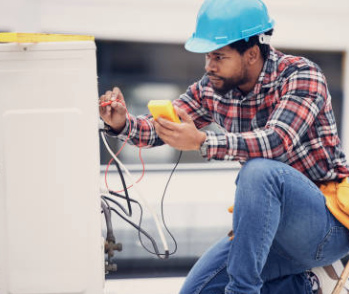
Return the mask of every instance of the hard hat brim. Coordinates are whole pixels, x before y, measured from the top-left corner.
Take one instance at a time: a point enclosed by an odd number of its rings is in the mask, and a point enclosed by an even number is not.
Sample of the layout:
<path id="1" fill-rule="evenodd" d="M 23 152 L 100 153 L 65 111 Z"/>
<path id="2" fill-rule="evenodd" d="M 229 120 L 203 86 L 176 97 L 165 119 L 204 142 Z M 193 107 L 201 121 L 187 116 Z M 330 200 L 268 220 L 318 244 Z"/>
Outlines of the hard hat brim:
<path id="1" fill-rule="evenodd" d="M 185 44 L 185 49 L 191 52 L 198 53 L 208 53 L 219 49 L 227 45 L 228 44 L 218 44 L 214 42 L 210 41 L 206 39 L 205 39 L 193 37 L 189 38 Z"/>

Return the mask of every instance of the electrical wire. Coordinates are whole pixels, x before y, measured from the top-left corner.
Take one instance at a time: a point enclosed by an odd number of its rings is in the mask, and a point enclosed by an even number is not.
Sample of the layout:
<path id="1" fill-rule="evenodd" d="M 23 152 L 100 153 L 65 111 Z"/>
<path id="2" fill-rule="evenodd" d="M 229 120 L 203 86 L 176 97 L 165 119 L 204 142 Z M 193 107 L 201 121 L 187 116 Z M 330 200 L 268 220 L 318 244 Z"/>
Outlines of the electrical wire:
<path id="1" fill-rule="evenodd" d="M 183 151 L 180 151 L 179 154 L 177 161 L 174 167 L 171 172 L 165 187 L 163 193 L 161 200 L 161 211 L 162 221 L 165 228 L 167 232 L 173 240 L 175 248 L 174 249 L 169 255 L 172 255 L 176 253 L 177 249 L 177 244 L 176 240 L 172 234 L 167 226 L 164 215 L 164 201 L 167 190 L 168 187 L 171 179 L 179 163 L 182 156 Z"/>
<path id="2" fill-rule="evenodd" d="M 135 203 L 139 206 L 140 210 L 140 216 L 139 223 L 138 225 L 126 218 L 121 215 L 120 214 L 117 210 L 113 209 L 111 209 L 112 211 L 118 215 L 128 223 L 137 229 L 139 235 L 142 234 L 147 238 L 149 239 L 154 249 L 154 252 L 151 252 L 144 244 L 140 238 L 140 242 L 143 248 L 147 251 L 158 256 L 161 259 L 163 255 L 165 255 L 160 253 L 157 245 L 155 240 L 144 230 L 143 230 L 141 226 L 143 217 L 143 209 L 140 203 L 134 199 L 130 198 L 130 201 Z M 104 199 L 104 201 L 109 201 L 116 205 L 120 207 L 119 203 L 113 199 L 107 196 L 102 195 L 102 199 Z M 124 196 L 114 192 L 110 193 L 114 196 L 119 197 L 123 199 L 125 199 L 125 197 Z"/>
<path id="3" fill-rule="evenodd" d="M 111 151 L 109 143 L 105 135 L 105 132 L 101 133 L 103 141 L 108 151 L 112 157 L 108 164 L 105 174 L 105 183 L 109 193 L 114 196 L 119 197 L 127 201 L 128 211 L 118 202 L 106 196 L 102 196 L 102 199 L 107 203 L 109 211 L 111 210 L 117 214 L 123 219 L 137 229 L 139 241 L 144 249 L 151 254 L 154 254 L 161 258 L 165 259 L 174 254 L 177 250 L 177 242 L 167 226 L 164 215 L 164 199 L 172 176 L 178 165 L 182 155 L 182 151 L 180 151 L 178 159 L 170 174 L 169 178 L 164 189 L 161 201 L 161 214 L 163 225 L 166 231 L 170 236 L 174 244 L 174 251 L 169 252 L 166 240 L 163 235 L 161 228 L 155 214 L 152 211 L 145 201 L 145 204 L 152 215 L 154 219 L 165 250 L 165 254 L 161 254 L 154 239 L 141 228 L 143 213 L 142 205 L 137 201 L 129 197 L 128 189 L 136 184 L 143 178 L 145 171 L 145 166 L 141 154 L 141 148 L 143 147 L 141 139 L 141 133 L 144 126 L 141 126 L 139 138 L 139 157 L 141 161 L 143 169 L 141 177 L 135 182 L 133 181 L 132 177 L 124 165 L 116 157 L 124 147 L 127 140 L 129 139 L 131 131 L 131 126 L 126 140 L 118 152 L 115 154 Z M 114 161 L 122 182 L 123 190 L 115 192 L 116 191 L 109 190 L 107 182 L 107 175 L 110 164 Z M 122 216 L 116 209 L 110 207 L 108 201 L 110 201 L 120 208 L 126 216 L 131 217 L 132 215 L 132 209 L 131 202 L 137 203 L 140 209 L 140 219 L 138 227 L 136 224 Z M 142 239 L 141 234 L 148 238 L 152 244 L 154 252 L 147 248 Z M 126 184 L 120 164 L 131 180 L 132 184 L 126 188 Z M 128 119 L 130 120 L 130 116 L 126 108 L 126 110 Z M 125 191 L 125 196 L 118 193 Z M 120 102 L 126 107 L 120 100 Z M 140 195 L 138 191 L 139 197 Z"/>
<path id="4" fill-rule="evenodd" d="M 108 202 L 104 200 L 105 201 L 101 201 L 101 207 L 104 214 L 106 223 L 107 231 L 107 236 L 106 240 L 109 241 L 111 241 L 115 243 L 115 237 L 113 233 L 113 230 L 111 218 L 111 212 L 110 214 L 111 207 L 110 207 Z"/>
<path id="5" fill-rule="evenodd" d="M 175 238 L 169 229 L 166 223 L 164 216 L 164 201 L 167 190 L 168 187 L 171 179 L 180 161 L 182 155 L 182 151 L 180 151 L 179 154 L 177 161 L 174 167 L 171 172 L 164 189 L 161 200 L 161 212 L 162 222 L 165 229 L 167 233 L 168 233 L 172 240 L 174 245 L 174 249 L 170 252 L 167 254 L 170 256 L 175 254 L 177 250 L 177 242 Z M 155 252 L 153 252 L 146 247 L 143 242 L 141 237 L 140 232 L 138 232 L 138 236 L 141 244 L 144 249 L 149 253 L 159 255 Z"/>
<path id="6" fill-rule="evenodd" d="M 125 210 L 123 206 L 119 206 L 127 216 L 131 217 L 132 215 L 132 210 L 131 203 L 129 195 L 127 186 L 123 175 L 122 171 L 118 162 L 114 160 L 116 167 L 120 176 L 123 187 L 123 191 L 125 192 L 125 196 L 127 203 L 128 207 L 128 211 Z M 106 137 L 105 138 L 105 139 L 108 145 L 110 146 L 108 141 Z"/>
<path id="7" fill-rule="evenodd" d="M 120 198 L 124 200 L 128 200 L 135 203 L 139 206 L 140 210 L 139 224 L 138 225 L 124 217 L 115 209 L 111 208 L 108 202 L 109 201 L 116 205 L 126 214 L 126 210 L 124 208 L 120 203 L 113 199 L 107 196 L 103 195 L 101 197 L 103 201 L 107 204 L 109 210 L 113 211 L 115 213 L 132 226 L 137 229 L 138 233 L 138 237 L 141 245 L 148 253 L 156 255 L 161 259 L 165 259 L 169 256 L 173 255 L 177 250 L 177 244 L 176 240 L 170 231 L 167 226 L 164 218 L 163 203 L 167 188 L 170 180 L 179 162 L 181 155 L 180 153 L 177 163 L 172 171 L 165 188 L 163 194 L 161 204 L 162 202 L 161 208 L 161 212 L 162 216 L 163 224 L 167 232 L 170 236 L 173 241 L 175 248 L 173 251 L 167 254 L 169 255 L 160 253 L 156 242 L 146 231 L 142 229 L 143 209 L 139 202 L 131 198 L 127 199 L 124 195 L 111 191 L 109 193 L 114 196 Z M 155 251 L 151 251 L 144 243 L 141 236 L 142 233 L 151 243 L 154 250 Z"/>
<path id="8" fill-rule="evenodd" d="M 126 139 L 120 148 L 115 155 L 118 156 L 122 150 L 125 146 L 130 137 L 130 136 L 132 129 L 131 123 L 130 122 L 129 127 L 128 135 Z M 118 99 L 115 100 L 115 101 L 121 104 L 125 107 L 126 111 L 127 118 L 129 121 L 129 122 L 131 121 L 130 116 L 130 114 L 127 109 L 126 104 L 122 101 Z M 109 190 L 108 185 L 107 179 L 108 171 L 109 167 L 113 160 L 113 157 L 109 162 L 106 168 L 105 175 L 105 183 L 108 190 Z M 100 106 L 102 106 L 101 103 Z"/>
<path id="9" fill-rule="evenodd" d="M 131 133 L 132 130 L 131 125 L 130 113 L 129 113 L 125 103 L 124 103 L 120 100 L 115 100 L 118 102 L 122 104 L 125 108 L 127 116 L 127 118 L 129 122 L 129 128 L 127 137 L 123 144 L 120 148 L 116 153 L 115 156 L 118 156 L 122 150 L 125 146 L 127 141 L 129 140 Z M 138 143 L 139 151 L 139 156 L 142 166 L 142 173 L 140 177 L 135 183 L 139 183 L 142 179 L 144 175 L 145 171 L 145 165 L 143 160 L 141 154 L 142 147 L 144 147 L 142 144 L 141 137 L 143 129 L 143 123 L 140 128 L 139 135 L 139 145 Z M 105 184 L 108 190 L 112 190 L 108 188 L 108 182 L 107 177 L 110 165 L 114 160 L 113 156 L 108 163 L 106 167 L 105 174 Z M 127 189 L 132 188 L 133 184 L 129 186 L 128 185 Z M 124 189 L 116 192 L 121 192 L 125 191 L 125 186 Z M 151 117 L 150 113 L 149 115 L 145 116 L 145 118 Z"/>
<path id="10" fill-rule="evenodd" d="M 160 256 L 165 255 L 165 260 L 167 255 L 168 254 L 162 254 L 160 253 L 157 245 L 154 239 L 144 230 L 133 222 L 128 219 L 125 217 L 115 209 L 111 207 L 110 209 L 114 212 L 120 217 L 128 223 L 135 228 L 141 233 L 149 239 L 152 244 L 154 248 L 155 252 L 157 252 L 157 254 L 155 254 L 161 258 L 163 258 Z"/>
<path id="11" fill-rule="evenodd" d="M 147 209 L 150 213 L 154 221 L 164 248 L 165 254 L 165 258 L 169 257 L 169 252 L 168 245 L 161 227 L 160 222 L 157 216 L 153 210 L 149 205 L 146 200 L 138 189 L 136 183 L 128 170 L 122 163 L 115 155 L 111 149 L 107 141 L 106 140 L 105 132 L 100 132 L 101 136 L 106 148 L 115 161 L 117 161 L 120 166 L 123 169 L 133 185 L 135 191 L 139 198 L 143 203 L 146 207 Z"/>
<path id="12" fill-rule="evenodd" d="M 160 254 L 155 241 L 149 234 L 144 234 L 145 231 L 141 228 L 142 221 L 143 215 L 143 210 L 141 204 L 137 201 L 129 197 L 129 201 L 137 203 L 140 209 L 140 219 L 138 227 L 136 224 L 120 215 L 116 210 L 112 210 L 116 213 L 135 228 L 138 230 L 138 237 L 140 242 L 142 246 L 148 253 L 156 255 L 160 258 L 166 257 L 166 254 Z M 173 241 L 174 245 L 174 250 L 168 253 L 168 256 L 175 254 L 177 250 L 177 244 L 176 240 L 173 235 L 170 231 L 166 223 L 164 216 L 164 199 L 171 179 L 180 161 L 182 155 L 182 151 L 180 151 L 177 161 L 174 167 L 171 172 L 164 189 L 161 200 L 161 213 L 163 225 Z M 148 238 L 152 244 L 154 251 L 151 251 L 144 243 L 142 239 L 141 234 L 142 234 Z M 106 196 L 101 196 L 106 202 L 106 200 L 110 201 L 119 207 L 124 211 L 124 209 L 120 203 L 111 198 Z M 125 196 L 113 191 L 108 192 L 113 195 L 120 198 L 126 200 Z M 121 174 L 122 178 L 124 176 Z"/>
<path id="13" fill-rule="evenodd" d="M 167 254 L 170 256 L 175 254 L 177 250 L 177 242 L 175 238 L 171 232 L 170 231 L 166 223 L 164 216 L 164 200 L 167 190 L 169 184 L 173 174 L 177 167 L 180 161 L 182 155 L 182 151 L 180 151 L 177 161 L 174 167 L 171 172 L 168 180 L 164 189 L 161 200 L 161 214 L 163 225 L 166 231 L 170 236 L 173 242 L 174 246 L 174 250 L 173 250 Z M 148 252 L 152 254 L 159 255 L 155 252 L 153 252 L 146 247 L 143 242 L 141 237 L 140 232 L 138 232 L 138 236 L 141 244 L 144 249 Z"/>

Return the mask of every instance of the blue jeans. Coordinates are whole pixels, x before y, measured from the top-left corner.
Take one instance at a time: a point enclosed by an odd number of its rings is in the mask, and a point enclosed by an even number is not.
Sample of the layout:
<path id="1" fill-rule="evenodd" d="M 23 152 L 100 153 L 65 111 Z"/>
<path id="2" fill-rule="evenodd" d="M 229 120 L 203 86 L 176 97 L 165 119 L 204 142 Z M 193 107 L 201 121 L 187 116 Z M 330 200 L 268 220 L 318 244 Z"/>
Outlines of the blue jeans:
<path id="1" fill-rule="evenodd" d="M 227 236 L 209 249 L 192 268 L 179 294 L 294 294 L 311 293 L 311 286 L 304 272 L 311 268 L 330 264 L 346 255 L 349 249 L 349 234 L 347 229 L 333 217 L 326 207 L 324 196 L 315 184 L 297 170 L 280 162 L 261 158 L 249 160 L 242 168 L 236 181 L 235 206 L 233 216 L 233 228 L 235 236 L 232 242 Z"/>

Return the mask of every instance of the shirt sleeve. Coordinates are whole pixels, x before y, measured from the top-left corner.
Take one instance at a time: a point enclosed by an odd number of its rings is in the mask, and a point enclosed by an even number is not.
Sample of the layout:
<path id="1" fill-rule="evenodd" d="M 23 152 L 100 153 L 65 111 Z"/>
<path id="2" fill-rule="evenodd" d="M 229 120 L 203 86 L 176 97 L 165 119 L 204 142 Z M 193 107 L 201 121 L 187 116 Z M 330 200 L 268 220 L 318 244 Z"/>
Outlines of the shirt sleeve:
<path id="1" fill-rule="evenodd" d="M 200 129 L 212 123 L 213 121 L 211 114 L 208 110 L 207 101 L 206 101 L 204 92 L 205 90 L 206 79 L 205 77 L 199 81 L 188 87 L 187 91 L 178 98 L 180 99 L 175 100 L 173 104 L 179 108 L 183 109 L 190 116 L 194 123 L 197 128 Z"/>
<path id="2" fill-rule="evenodd" d="M 157 134 L 154 127 L 151 115 L 147 115 L 137 116 L 129 115 L 126 120 L 126 124 L 123 130 L 119 134 L 115 134 L 122 140 L 127 140 L 128 144 L 144 147 L 153 147 L 163 145 L 164 143 Z M 173 105 L 185 110 L 192 118 L 197 128 L 201 128 L 211 123 L 212 119 L 209 113 L 203 105 L 202 101 L 203 93 L 202 95 L 203 87 L 202 82 L 200 81 L 188 87 L 187 91 L 177 99 L 173 101 Z"/>
<path id="3" fill-rule="evenodd" d="M 135 145 L 139 147 L 147 147 L 160 146 L 164 144 L 164 143 L 155 132 L 155 128 L 150 115 L 146 115 L 136 116 L 130 114 L 127 118 L 125 126 L 123 130 L 117 135 L 120 140 L 127 141 L 130 145 Z"/>
<path id="4" fill-rule="evenodd" d="M 301 140 L 302 136 L 306 133 L 313 124 L 326 101 L 328 94 L 325 78 L 318 68 L 309 66 L 304 66 L 300 68 L 293 68 L 292 72 L 284 79 L 279 92 L 280 98 L 263 129 L 257 129 L 249 132 L 235 133 L 230 133 L 226 132 L 216 133 L 206 131 L 207 138 L 201 147 L 201 154 L 209 159 L 226 160 L 234 160 L 245 161 L 250 158 L 260 157 L 279 160 L 286 161 L 287 152 L 291 151 Z"/>

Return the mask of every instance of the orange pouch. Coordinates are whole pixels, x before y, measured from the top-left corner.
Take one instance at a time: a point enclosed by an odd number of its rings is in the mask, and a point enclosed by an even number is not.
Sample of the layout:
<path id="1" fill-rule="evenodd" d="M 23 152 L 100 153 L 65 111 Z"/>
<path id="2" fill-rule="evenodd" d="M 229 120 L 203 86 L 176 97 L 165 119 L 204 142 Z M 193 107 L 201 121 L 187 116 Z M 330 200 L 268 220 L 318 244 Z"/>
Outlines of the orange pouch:
<path id="1" fill-rule="evenodd" d="M 349 229 L 349 178 L 344 178 L 340 183 L 332 181 L 321 185 L 320 189 L 323 193 L 326 199 L 326 205 L 331 212 L 336 218 L 339 221 L 346 227 Z"/>

